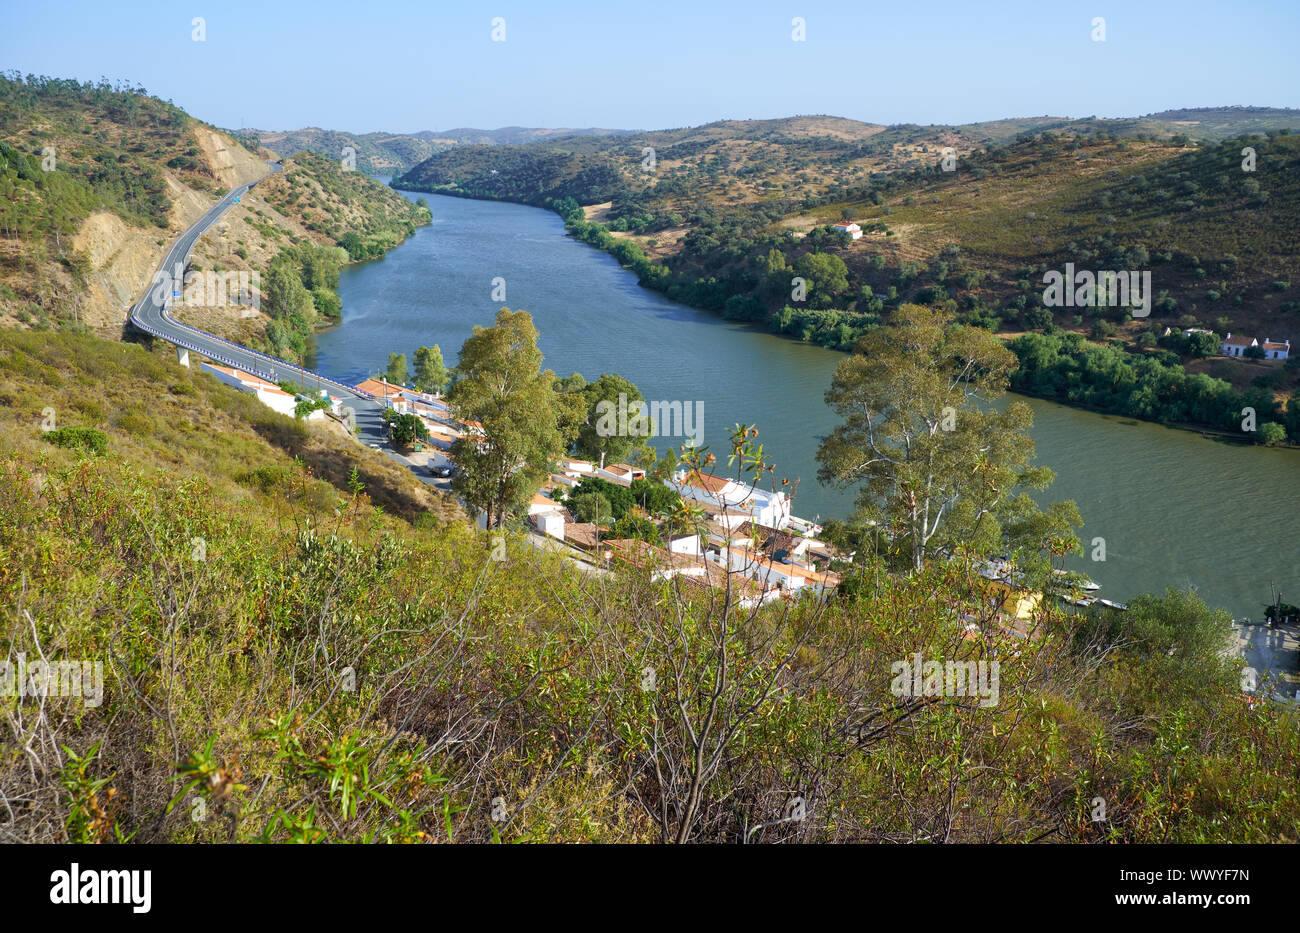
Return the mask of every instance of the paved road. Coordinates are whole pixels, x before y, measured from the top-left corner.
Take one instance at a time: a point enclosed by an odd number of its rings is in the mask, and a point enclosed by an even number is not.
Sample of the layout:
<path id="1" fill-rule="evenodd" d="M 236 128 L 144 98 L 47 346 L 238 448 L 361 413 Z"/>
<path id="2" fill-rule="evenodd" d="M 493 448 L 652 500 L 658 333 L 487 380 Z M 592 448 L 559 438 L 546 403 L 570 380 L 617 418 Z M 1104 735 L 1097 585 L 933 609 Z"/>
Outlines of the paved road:
<path id="1" fill-rule="evenodd" d="M 423 469 L 414 469 L 411 462 L 386 446 L 380 415 L 383 405 L 368 394 L 319 374 L 218 337 L 173 318 L 169 312 L 176 300 L 166 287 L 158 288 L 159 278 L 155 277 L 145 294 L 130 312 L 130 321 L 137 329 L 205 357 L 272 381 L 298 383 L 310 391 L 318 386 L 327 390 L 355 411 L 359 439 L 367 445 L 376 444 L 392 459 L 409 468 L 426 484 L 445 489 L 445 482 L 438 482 Z M 176 290 L 180 290 L 186 260 L 199 238 L 239 199 L 258 183 L 253 182 L 233 189 L 204 214 L 202 218 L 177 239 L 164 256 L 159 272 L 169 274 Z M 269 163 L 272 173 L 282 171 L 279 163 Z"/>
<path id="2" fill-rule="evenodd" d="M 218 337 L 172 318 L 168 310 L 176 300 L 165 287 L 160 289 L 156 276 L 145 294 L 130 311 L 130 322 L 138 329 L 202 356 L 277 383 L 284 382 L 298 383 L 310 391 L 318 386 L 341 398 L 344 405 L 354 409 L 360 442 L 377 446 L 391 459 L 410 470 L 425 484 L 449 493 L 449 481 L 430 476 L 427 469 L 388 447 L 382 431 L 382 401 L 368 394 L 319 374 Z M 159 271 L 169 273 L 179 291 L 187 258 L 198 240 L 232 205 L 258 182 L 253 182 L 233 189 L 177 240 L 166 253 Z M 571 550 L 553 539 L 534 540 L 538 536 L 529 534 L 527 539 L 535 547 L 563 552 Z M 570 559 L 586 573 L 604 573 L 570 554 Z M 428 456 L 428 463 L 447 465 L 447 458 L 433 449 Z M 279 163 L 269 163 L 272 173 L 282 171 Z M 480 515 L 478 524 L 483 527 L 484 519 Z"/>

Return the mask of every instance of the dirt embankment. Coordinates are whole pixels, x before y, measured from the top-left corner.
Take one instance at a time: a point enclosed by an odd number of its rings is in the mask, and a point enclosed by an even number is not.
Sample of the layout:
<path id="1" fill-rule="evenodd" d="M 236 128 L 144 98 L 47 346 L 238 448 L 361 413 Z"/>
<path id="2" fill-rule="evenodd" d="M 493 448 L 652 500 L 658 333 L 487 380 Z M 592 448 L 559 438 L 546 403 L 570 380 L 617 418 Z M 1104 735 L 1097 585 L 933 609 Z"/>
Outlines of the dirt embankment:
<path id="1" fill-rule="evenodd" d="M 90 259 L 87 293 L 79 299 L 78 311 L 81 321 L 92 328 L 113 329 L 123 324 L 129 307 L 149 285 L 168 244 L 201 217 L 216 201 L 211 193 L 197 190 L 185 184 L 173 173 L 166 173 L 172 204 L 168 229 L 132 227 L 108 211 L 95 212 L 83 223 L 73 240 L 73 250 L 84 252 Z M 263 177 L 269 170 L 266 162 L 211 127 L 197 126 L 191 131 L 194 141 L 208 167 L 223 190 Z"/>

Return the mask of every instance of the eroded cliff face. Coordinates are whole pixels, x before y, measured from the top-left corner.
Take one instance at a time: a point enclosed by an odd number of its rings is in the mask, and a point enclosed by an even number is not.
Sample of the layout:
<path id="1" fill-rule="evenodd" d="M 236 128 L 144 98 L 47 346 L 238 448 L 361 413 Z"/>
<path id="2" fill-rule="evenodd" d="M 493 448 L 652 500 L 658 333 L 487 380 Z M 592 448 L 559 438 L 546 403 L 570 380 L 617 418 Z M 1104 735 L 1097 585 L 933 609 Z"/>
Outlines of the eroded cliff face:
<path id="1" fill-rule="evenodd" d="M 167 228 L 133 225 L 107 209 L 91 213 L 71 238 L 65 235 L 54 239 L 53 248 L 17 238 L 0 241 L 0 254 L 5 254 L 4 290 L 0 290 L 0 324 L 23 326 L 33 322 L 32 304 L 61 319 L 68 318 L 109 335 L 125 322 L 129 307 L 148 288 L 167 245 L 215 203 L 219 193 L 187 183 L 183 174 L 159 165 L 171 202 Z M 188 131 L 188 138 L 213 181 L 213 188 L 224 190 L 263 177 L 269 170 L 265 160 L 214 128 L 195 123 Z"/>
<path id="2" fill-rule="evenodd" d="M 169 173 L 166 178 L 172 202 L 167 231 L 132 227 L 110 212 L 100 211 L 87 218 L 73 240 L 73 250 L 85 253 L 90 263 L 85 292 L 80 298 L 76 314 L 82 323 L 95 328 L 113 328 L 124 323 L 130 306 L 148 287 L 168 244 L 201 217 L 217 200 L 211 192 L 196 190 Z M 223 190 L 262 178 L 269 170 L 265 161 L 221 133 L 205 126 L 195 126 L 190 133 L 204 161 Z M 73 283 L 70 274 L 65 287 L 72 291 Z"/>

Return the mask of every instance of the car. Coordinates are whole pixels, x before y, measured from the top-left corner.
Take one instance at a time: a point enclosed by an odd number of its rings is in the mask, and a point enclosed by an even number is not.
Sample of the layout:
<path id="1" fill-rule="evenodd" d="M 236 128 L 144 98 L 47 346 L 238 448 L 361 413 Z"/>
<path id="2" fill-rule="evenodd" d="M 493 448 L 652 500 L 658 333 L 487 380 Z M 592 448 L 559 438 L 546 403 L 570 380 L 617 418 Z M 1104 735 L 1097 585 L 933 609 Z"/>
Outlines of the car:
<path id="1" fill-rule="evenodd" d="M 454 469 L 451 465 L 444 464 L 440 465 L 430 465 L 428 469 L 430 474 L 436 477 L 445 478 L 451 478 L 454 474 Z"/>
<path id="2" fill-rule="evenodd" d="M 379 450 L 382 449 L 380 444 L 376 443 L 370 443 L 368 446 L 373 449 Z"/>

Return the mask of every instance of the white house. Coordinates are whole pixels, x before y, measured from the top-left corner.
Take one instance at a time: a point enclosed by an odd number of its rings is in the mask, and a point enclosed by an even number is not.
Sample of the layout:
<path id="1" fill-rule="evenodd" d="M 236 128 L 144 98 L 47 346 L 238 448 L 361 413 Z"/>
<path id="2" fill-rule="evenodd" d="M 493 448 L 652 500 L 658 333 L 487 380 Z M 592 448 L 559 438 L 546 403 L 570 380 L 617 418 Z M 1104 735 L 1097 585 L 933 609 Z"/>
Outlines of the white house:
<path id="1" fill-rule="evenodd" d="M 581 477 L 593 474 L 594 465 L 588 461 L 566 457 L 560 459 L 558 463 L 562 473 L 569 476 Z"/>
<path id="2" fill-rule="evenodd" d="M 543 511 L 534 513 L 530 511 L 532 520 L 539 533 L 564 541 L 565 539 L 565 523 L 563 513 L 559 511 Z"/>
<path id="3" fill-rule="evenodd" d="M 1242 357 L 1250 347 L 1260 346 L 1266 359 L 1286 360 L 1289 355 L 1289 339 L 1278 342 L 1273 341 L 1267 336 L 1262 344 L 1255 338 L 1249 338 L 1242 336 L 1235 337 L 1229 332 L 1222 342 L 1221 347 L 1221 353 L 1226 356 L 1237 357 Z"/>
<path id="4" fill-rule="evenodd" d="M 255 395 L 261 403 L 274 410 L 290 417 L 295 417 L 298 396 L 285 391 L 276 384 L 251 374 L 226 366 L 208 362 L 202 362 L 201 367 L 220 381 L 235 388 Z M 329 399 L 331 412 L 340 413 L 340 400 L 322 390 L 321 397 Z M 324 411 L 317 409 L 307 415 L 306 420 L 322 420 L 325 416 Z"/>
<path id="5" fill-rule="evenodd" d="M 860 239 L 863 235 L 862 230 L 859 224 L 847 221 L 843 221 L 833 225 L 832 229 L 844 233 L 848 233 L 853 240 Z"/>
<path id="6" fill-rule="evenodd" d="M 702 553 L 699 534 L 693 533 L 670 535 L 667 541 L 669 553 L 690 555 L 700 557 Z"/>
<path id="7" fill-rule="evenodd" d="M 774 528 L 785 528 L 791 521 L 790 500 L 782 490 L 764 491 L 731 478 L 715 476 L 695 471 L 679 470 L 668 484 L 683 497 L 732 511 L 745 512 L 754 522 Z"/>
<path id="8" fill-rule="evenodd" d="M 616 463 L 602 467 L 598 467 L 593 471 L 596 477 L 625 486 L 629 486 L 633 480 L 646 478 L 646 470 L 623 463 Z"/>
<path id="9" fill-rule="evenodd" d="M 562 514 L 564 510 L 564 506 L 555 500 L 538 493 L 533 496 L 529 506 L 528 516 L 532 517 L 540 514 L 551 513 Z"/>
<path id="10" fill-rule="evenodd" d="M 1289 338 L 1279 342 L 1273 342 L 1270 338 L 1266 337 L 1262 345 L 1266 359 L 1287 360 L 1289 355 Z"/>

